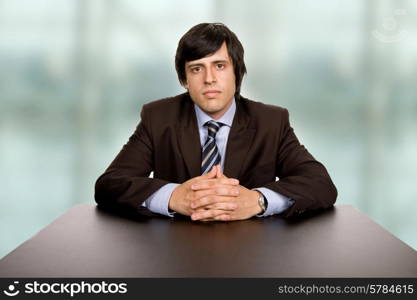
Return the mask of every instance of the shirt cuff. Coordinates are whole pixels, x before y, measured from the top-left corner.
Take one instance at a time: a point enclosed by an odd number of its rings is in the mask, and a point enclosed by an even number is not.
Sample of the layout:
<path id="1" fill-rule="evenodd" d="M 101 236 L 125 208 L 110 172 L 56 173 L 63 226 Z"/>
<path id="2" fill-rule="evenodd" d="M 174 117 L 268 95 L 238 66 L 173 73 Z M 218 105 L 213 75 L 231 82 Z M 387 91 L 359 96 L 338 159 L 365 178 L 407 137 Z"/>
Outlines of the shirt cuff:
<path id="1" fill-rule="evenodd" d="M 155 192 L 149 197 L 148 197 L 142 205 L 152 212 L 155 213 L 161 214 L 166 216 L 173 217 L 175 213 L 168 211 L 169 204 L 169 200 L 171 196 L 173 191 L 179 184 L 174 183 L 170 183 L 163 186 Z"/>
<path id="2" fill-rule="evenodd" d="M 267 188 L 261 187 L 259 188 L 255 188 L 252 190 L 256 190 L 262 193 L 266 199 L 268 203 L 268 205 L 266 211 L 262 214 L 257 215 L 257 217 L 264 217 L 276 214 L 278 214 L 284 211 L 290 207 L 294 202 L 295 201 L 291 199 Z"/>

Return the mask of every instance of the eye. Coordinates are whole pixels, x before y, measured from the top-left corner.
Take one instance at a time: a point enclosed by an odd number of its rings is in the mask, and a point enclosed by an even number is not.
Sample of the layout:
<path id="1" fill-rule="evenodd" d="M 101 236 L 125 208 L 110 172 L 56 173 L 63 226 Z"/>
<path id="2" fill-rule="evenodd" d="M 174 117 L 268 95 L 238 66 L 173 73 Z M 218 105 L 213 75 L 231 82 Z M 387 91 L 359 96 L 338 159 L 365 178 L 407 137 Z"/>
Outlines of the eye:
<path id="1" fill-rule="evenodd" d="M 201 71 L 201 67 L 194 67 L 192 69 L 191 67 L 191 71 L 194 73 L 197 73 Z"/>
<path id="2" fill-rule="evenodd" d="M 216 68 L 220 70 L 225 68 L 225 65 L 221 63 L 220 63 L 216 65 Z"/>

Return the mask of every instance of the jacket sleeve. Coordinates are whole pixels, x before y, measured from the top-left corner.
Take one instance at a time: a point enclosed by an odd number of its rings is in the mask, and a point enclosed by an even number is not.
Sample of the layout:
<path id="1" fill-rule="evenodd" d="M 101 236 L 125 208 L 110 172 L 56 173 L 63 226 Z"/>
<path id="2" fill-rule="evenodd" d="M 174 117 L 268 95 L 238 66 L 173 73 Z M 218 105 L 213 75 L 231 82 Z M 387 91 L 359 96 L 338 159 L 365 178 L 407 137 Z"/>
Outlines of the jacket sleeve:
<path id="1" fill-rule="evenodd" d="M 148 177 L 154 168 L 154 163 L 152 134 L 151 125 L 149 121 L 150 117 L 144 104 L 141 114 L 141 120 L 135 131 L 110 165 L 105 171 L 97 180 L 95 186 L 95 200 L 100 206 L 109 207 L 116 207 L 118 208 L 138 211 L 142 210 L 141 205 L 147 198 L 164 185 L 170 183 L 163 180 L 151 178 Z"/>
<path id="2" fill-rule="evenodd" d="M 302 213 L 308 210 L 313 210 L 331 207 L 335 203 L 337 196 L 337 190 L 330 177 L 325 167 L 312 156 L 303 145 L 300 144 L 289 122 L 289 114 L 285 108 L 282 120 L 281 131 L 277 156 L 277 164 L 276 169 L 279 180 L 275 182 L 269 183 L 263 186 L 292 199 L 295 203 L 282 213 L 284 217 L 288 217 Z"/>

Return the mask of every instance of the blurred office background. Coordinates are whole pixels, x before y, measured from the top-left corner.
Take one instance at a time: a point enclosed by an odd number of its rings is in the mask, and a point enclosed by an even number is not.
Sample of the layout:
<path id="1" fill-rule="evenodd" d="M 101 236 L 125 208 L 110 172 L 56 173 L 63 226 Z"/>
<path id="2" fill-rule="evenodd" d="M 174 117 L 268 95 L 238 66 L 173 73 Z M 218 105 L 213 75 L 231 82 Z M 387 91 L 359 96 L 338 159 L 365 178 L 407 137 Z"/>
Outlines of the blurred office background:
<path id="1" fill-rule="evenodd" d="M 248 74 L 243 83 L 242 94 L 252 99 L 289 108 L 292 125 L 297 135 L 315 157 L 326 165 L 339 191 L 338 203 L 351 204 L 409 245 L 417 248 L 417 1 L 351 1 L 317 0 L 313 1 L 239 0 L 228 1 L 194 0 L 171 1 L 85 0 L 0 0 L 0 257 L 2 257 L 74 205 L 80 203 L 94 203 L 93 197 L 95 180 L 109 164 L 135 129 L 143 103 L 184 92 L 177 80 L 173 61 L 178 40 L 193 25 L 203 22 L 224 22 L 237 34 L 244 46 Z"/>

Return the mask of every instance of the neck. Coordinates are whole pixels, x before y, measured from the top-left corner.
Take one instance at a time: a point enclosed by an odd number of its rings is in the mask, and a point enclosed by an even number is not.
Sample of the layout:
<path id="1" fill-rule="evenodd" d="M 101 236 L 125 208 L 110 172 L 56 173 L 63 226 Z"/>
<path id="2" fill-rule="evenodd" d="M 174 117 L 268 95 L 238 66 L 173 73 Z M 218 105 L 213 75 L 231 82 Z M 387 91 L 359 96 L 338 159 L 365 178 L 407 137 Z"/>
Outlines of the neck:
<path id="1" fill-rule="evenodd" d="M 233 100 L 232 100 L 220 111 L 212 113 L 208 112 L 204 112 L 208 115 L 215 120 L 217 120 L 221 118 L 228 110 L 231 106 L 233 102 Z"/>

